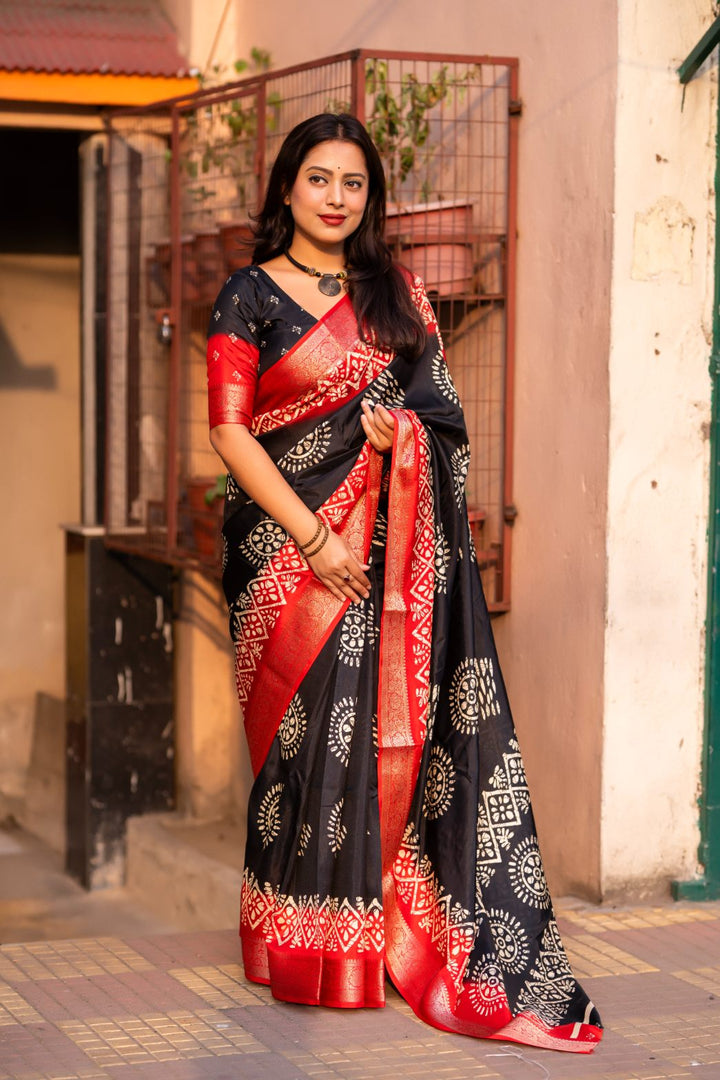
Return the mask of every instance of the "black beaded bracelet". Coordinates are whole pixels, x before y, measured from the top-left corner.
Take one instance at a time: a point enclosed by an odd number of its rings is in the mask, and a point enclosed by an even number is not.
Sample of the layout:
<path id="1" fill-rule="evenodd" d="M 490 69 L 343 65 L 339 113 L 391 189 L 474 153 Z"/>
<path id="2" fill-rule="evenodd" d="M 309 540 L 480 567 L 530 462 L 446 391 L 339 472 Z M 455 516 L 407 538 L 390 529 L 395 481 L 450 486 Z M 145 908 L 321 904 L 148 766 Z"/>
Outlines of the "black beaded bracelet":
<path id="1" fill-rule="evenodd" d="M 321 526 L 324 531 L 324 533 L 318 545 L 312 550 L 303 552 L 306 559 L 315 556 L 323 548 L 329 537 L 330 533 L 330 527 L 322 521 Z"/>
<path id="2" fill-rule="evenodd" d="M 311 540 L 299 546 L 300 551 L 304 553 L 316 543 L 320 535 L 323 528 L 323 524 L 322 520 L 318 518 L 318 525 L 316 531 Z"/>

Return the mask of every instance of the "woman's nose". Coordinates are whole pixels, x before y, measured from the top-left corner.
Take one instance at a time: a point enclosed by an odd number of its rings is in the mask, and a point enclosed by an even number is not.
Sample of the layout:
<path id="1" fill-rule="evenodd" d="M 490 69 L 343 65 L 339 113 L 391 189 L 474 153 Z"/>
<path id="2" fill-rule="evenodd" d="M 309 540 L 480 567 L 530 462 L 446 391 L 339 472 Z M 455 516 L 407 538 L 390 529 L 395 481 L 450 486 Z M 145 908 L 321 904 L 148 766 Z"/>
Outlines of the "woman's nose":
<path id="1" fill-rule="evenodd" d="M 344 191 L 342 182 L 339 178 L 330 182 L 327 189 L 327 202 L 335 206 L 341 206 L 344 200 Z"/>

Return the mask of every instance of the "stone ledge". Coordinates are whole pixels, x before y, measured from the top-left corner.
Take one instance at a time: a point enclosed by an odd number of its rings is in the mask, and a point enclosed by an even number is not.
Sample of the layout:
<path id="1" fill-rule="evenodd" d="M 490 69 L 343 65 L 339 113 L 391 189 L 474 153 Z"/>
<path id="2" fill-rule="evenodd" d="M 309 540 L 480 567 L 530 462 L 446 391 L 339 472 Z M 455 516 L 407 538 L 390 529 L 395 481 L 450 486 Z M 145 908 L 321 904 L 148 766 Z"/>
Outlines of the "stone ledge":
<path id="1" fill-rule="evenodd" d="M 127 887 L 146 908 L 184 931 L 238 928 L 241 881 L 242 830 L 230 823 L 197 823 L 174 814 L 153 814 L 130 818 L 127 823 Z"/>

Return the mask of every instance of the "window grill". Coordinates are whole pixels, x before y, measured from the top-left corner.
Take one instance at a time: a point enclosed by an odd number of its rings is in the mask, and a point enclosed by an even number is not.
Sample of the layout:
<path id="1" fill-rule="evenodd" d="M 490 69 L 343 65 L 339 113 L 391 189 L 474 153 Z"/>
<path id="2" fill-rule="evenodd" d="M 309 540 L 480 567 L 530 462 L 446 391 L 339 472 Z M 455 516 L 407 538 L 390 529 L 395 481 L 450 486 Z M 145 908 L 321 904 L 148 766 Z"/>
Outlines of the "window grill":
<path id="1" fill-rule="evenodd" d="M 516 59 L 357 50 L 151 106 L 114 113 L 108 123 L 108 212 L 106 529 L 110 546 L 219 575 L 222 493 L 217 481 L 222 465 L 208 444 L 204 339 L 212 303 L 227 274 L 248 263 L 249 216 L 256 211 L 269 168 L 284 136 L 300 120 L 323 110 L 351 111 L 366 124 L 383 158 L 389 189 L 387 237 L 397 259 L 424 278 L 444 338 L 449 366 L 465 409 L 473 457 L 466 488 L 472 527 L 490 610 L 500 612 L 509 608 L 512 505 L 512 416 L 518 95 L 518 67 Z"/>

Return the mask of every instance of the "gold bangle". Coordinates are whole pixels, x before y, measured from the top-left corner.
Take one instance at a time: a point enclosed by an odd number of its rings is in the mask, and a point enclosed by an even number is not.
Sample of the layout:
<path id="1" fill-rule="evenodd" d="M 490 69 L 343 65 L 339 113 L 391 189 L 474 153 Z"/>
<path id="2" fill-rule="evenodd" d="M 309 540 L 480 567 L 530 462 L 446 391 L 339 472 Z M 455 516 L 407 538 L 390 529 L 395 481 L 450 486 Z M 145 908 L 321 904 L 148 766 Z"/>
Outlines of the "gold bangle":
<path id="1" fill-rule="evenodd" d="M 312 548 L 317 541 L 323 528 L 323 524 L 322 520 L 318 518 L 318 523 L 316 531 L 310 541 L 299 545 L 300 551 L 305 552 L 307 549 Z"/>
<path id="2" fill-rule="evenodd" d="M 324 534 L 316 548 L 313 550 L 304 552 L 304 556 L 306 559 L 314 556 L 323 548 L 329 537 L 330 533 L 330 528 L 327 524 L 323 522 L 322 527 L 324 530 Z"/>

